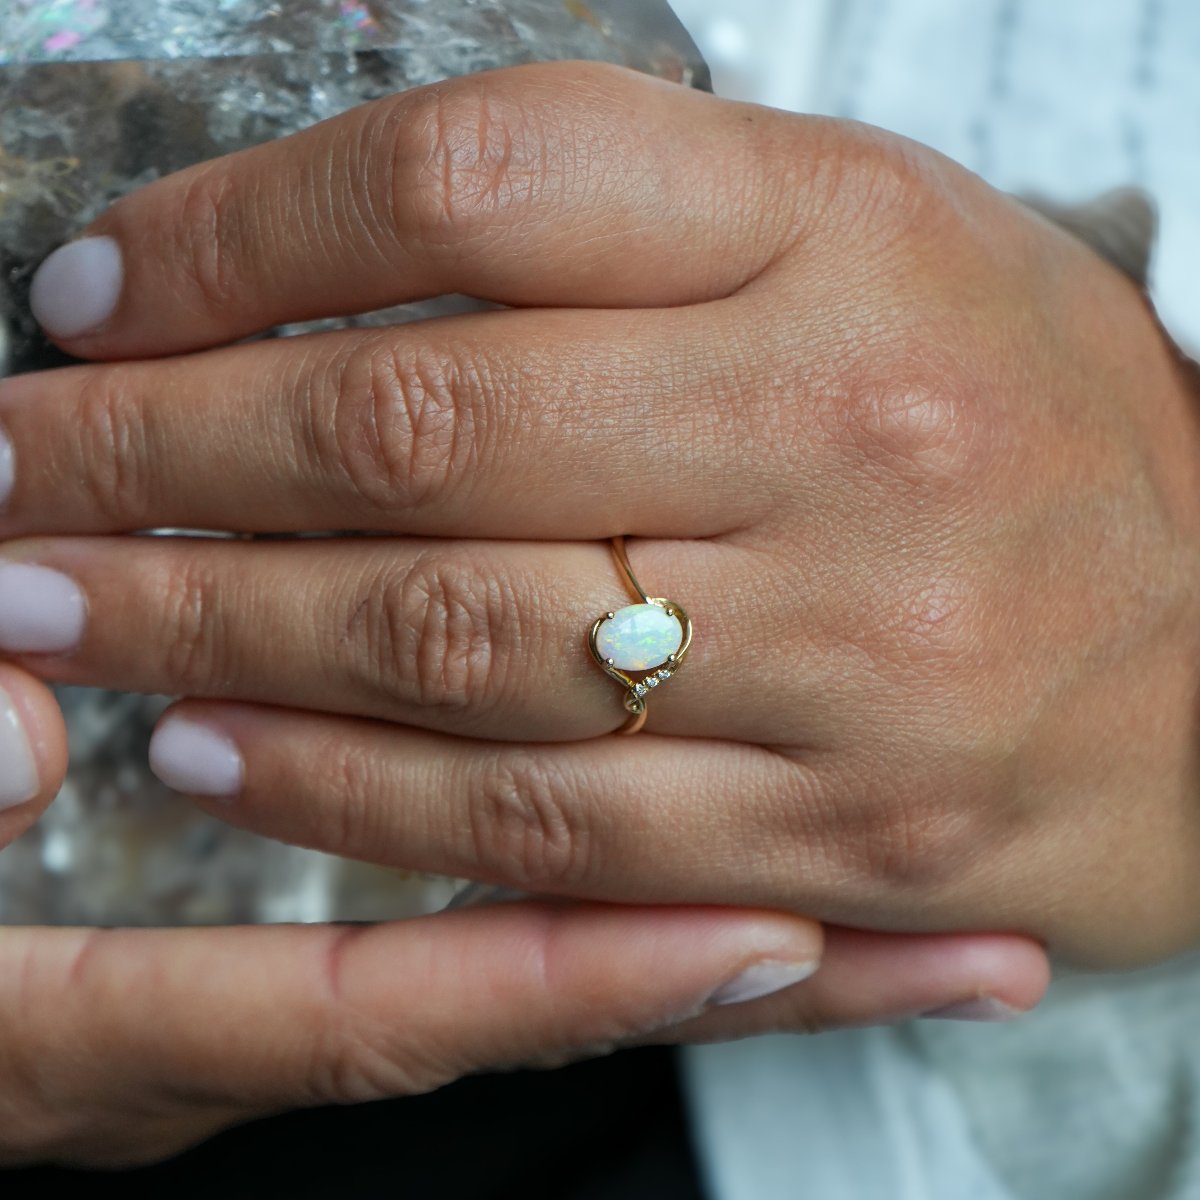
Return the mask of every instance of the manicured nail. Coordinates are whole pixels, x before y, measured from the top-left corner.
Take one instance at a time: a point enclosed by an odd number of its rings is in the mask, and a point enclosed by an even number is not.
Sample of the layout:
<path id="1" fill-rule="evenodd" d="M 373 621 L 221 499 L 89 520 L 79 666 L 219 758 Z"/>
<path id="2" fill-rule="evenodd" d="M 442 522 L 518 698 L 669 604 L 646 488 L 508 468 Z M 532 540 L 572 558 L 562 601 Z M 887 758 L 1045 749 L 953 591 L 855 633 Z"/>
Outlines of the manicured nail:
<path id="1" fill-rule="evenodd" d="M 11 440 L 3 429 L 0 429 L 0 510 L 7 503 L 13 487 L 15 477 L 14 456 Z"/>
<path id="2" fill-rule="evenodd" d="M 710 995 L 707 1002 L 709 1007 L 741 1003 L 760 998 L 781 990 L 810 977 L 819 967 L 819 960 L 792 962 L 766 959 L 749 966 Z"/>
<path id="3" fill-rule="evenodd" d="M 149 747 L 149 764 L 155 775 L 170 788 L 187 794 L 222 797 L 232 797 L 240 791 L 243 779 L 243 760 L 235 743 L 225 735 L 207 726 L 179 717 L 168 717 L 154 730 Z"/>
<path id="4" fill-rule="evenodd" d="M 109 319 L 116 308 L 123 282 L 123 264 L 119 244 L 112 237 L 87 237 L 60 247 L 41 264 L 32 281 L 30 299 L 33 314 L 44 330 L 56 338 L 71 338 L 95 331 Z"/>
<path id="5" fill-rule="evenodd" d="M 39 791 L 37 764 L 19 713 L 7 692 L 0 688 L 0 810 L 17 806 L 31 800 Z"/>
<path id="6" fill-rule="evenodd" d="M 0 650 L 16 653 L 61 653 L 74 648 L 82 637 L 86 616 L 86 603 L 80 588 L 66 575 L 46 567 L 30 563 L 0 562 Z"/>
<path id="7" fill-rule="evenodd" d="M 921 1014 L 925 1018 L 994 1022 L 1011 1020 L 1022 1015 L 1021 1011 L 991 997 L 982 997 L 949 1005 Z"/>

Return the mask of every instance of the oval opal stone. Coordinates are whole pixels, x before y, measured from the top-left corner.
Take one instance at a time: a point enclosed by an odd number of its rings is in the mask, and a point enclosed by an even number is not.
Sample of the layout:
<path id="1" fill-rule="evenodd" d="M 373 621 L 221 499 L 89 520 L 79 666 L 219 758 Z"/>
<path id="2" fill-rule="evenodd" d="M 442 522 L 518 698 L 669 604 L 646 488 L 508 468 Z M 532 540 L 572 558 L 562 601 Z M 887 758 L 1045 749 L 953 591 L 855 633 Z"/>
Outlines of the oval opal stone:
<path id="1" fill-rule="evenodd" d="M 656 605 L 643 603 L 625 607 L 615 612 L 612 618 L 604 621 L 597 632 L 596 645 L 601 658 L 605 660 L 611 659 L 614 666 L 623 670 L 644 670 L 659 666 L 678 650 L 683 638 L 683 629 L 679 619 Z"/>

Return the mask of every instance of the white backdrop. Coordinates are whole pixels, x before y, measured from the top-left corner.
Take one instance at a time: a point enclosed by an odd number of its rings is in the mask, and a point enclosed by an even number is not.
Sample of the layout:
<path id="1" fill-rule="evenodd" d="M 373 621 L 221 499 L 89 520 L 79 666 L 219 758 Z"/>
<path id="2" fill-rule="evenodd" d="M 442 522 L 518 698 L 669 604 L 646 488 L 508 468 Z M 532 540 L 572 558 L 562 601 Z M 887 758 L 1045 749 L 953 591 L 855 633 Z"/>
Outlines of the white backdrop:
<path id="1" fill-rule="evenodd" d="M 1200 3 L 1191 0 L 860 0 L 671 0 L 710 61 L 718 93 L 784 108 L 857 117 L 932 145 L 1008 191 L 1034 190 L 1064 201 L 1083 199 L 1112 186 L 1138 184 L 1155 197 L 1161 212 L 1161 239 L 1152 272 L 1153 290 L 1168 327 L 1190 348 L 1200 347 L 1200 303 L 1193 280 L 1200 276 Z"/>

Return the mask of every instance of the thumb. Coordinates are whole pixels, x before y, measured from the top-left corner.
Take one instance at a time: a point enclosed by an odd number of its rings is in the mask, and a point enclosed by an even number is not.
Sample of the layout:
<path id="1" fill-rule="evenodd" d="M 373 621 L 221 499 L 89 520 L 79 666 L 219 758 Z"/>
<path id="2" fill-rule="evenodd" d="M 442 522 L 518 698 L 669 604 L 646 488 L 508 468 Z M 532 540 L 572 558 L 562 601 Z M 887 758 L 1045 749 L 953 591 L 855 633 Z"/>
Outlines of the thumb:
<path id="1" fill-rule="evenodd" d="M 763 996 L 811 974 L 822 950 L 821 926 L 804 918 L 746 910 L 520 903 L 450 913 L 380 926 L 145 930 L 0 929 L 0 1063 L 5 1063 L 0 1146 L 8 1161 L 63 1160 L 115 1167 L 166 1156 L 234 1121 L 282 1108 L 363 1101 L 431 1090 L 466 1073 L 492 1067 L 581 1057 L 692 1017 L 712 1006 Z"/>

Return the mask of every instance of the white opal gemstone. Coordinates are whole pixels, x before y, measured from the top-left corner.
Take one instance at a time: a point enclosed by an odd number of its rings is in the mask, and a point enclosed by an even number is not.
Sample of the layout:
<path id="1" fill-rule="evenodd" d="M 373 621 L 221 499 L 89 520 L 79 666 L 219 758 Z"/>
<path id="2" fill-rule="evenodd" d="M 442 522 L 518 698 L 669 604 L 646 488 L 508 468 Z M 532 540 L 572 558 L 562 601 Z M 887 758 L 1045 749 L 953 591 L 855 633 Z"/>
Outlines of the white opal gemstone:
<path id="1" fill-rule="evenodd" d="M 680 648 L 683 637 L 683 629 L 678 617 L 667 613 L 664 608 L 651 604 L 635 604 L 618 610 L 612 618 L 603 622 L 597 633 L 596 644 L 600 657 L 623 670 L 645 670 L 659 666 Z"/>

